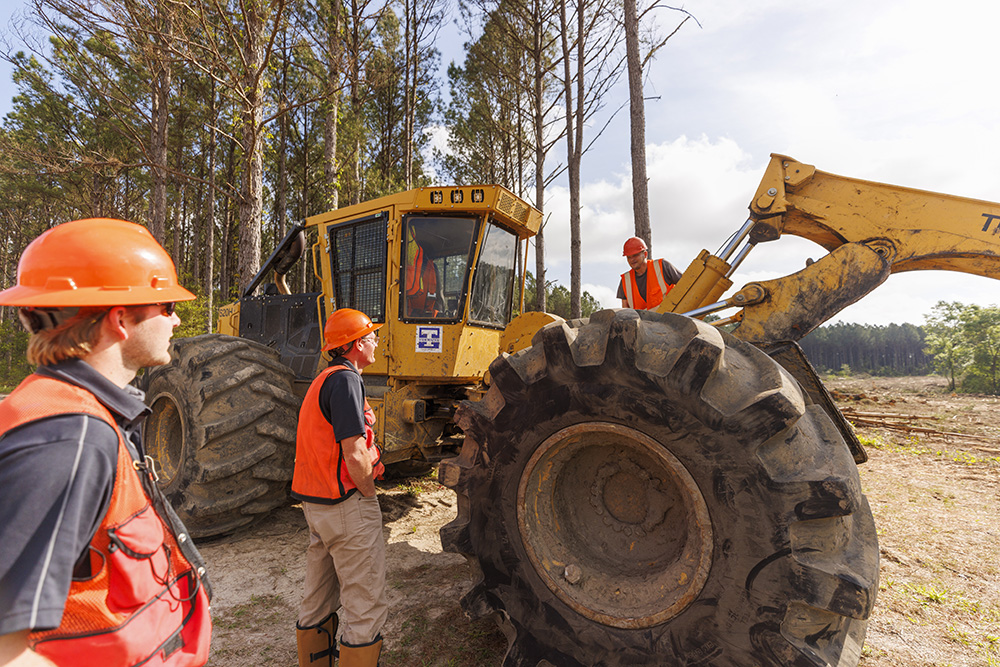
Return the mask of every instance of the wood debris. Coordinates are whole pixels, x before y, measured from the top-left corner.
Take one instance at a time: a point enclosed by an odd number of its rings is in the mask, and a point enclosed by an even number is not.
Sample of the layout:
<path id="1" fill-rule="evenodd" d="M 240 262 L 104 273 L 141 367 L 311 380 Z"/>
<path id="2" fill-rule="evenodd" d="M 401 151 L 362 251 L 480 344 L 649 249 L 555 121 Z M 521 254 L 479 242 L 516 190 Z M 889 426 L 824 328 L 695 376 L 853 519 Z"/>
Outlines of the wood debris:
<path id="1" fill-rule="evenodd" d="M 1000 453 L 1000 449 L 982 446 L 974 443 L 992 443 L 996 441 L 996 437 L 976 434 L 945 431 L 938 429 L 915 425 L 914 422 L 933 420 L 939 419 L 932 416 L 907 414 L 864 412 L 858 411 L 851 408 L 844 408 L 840 411 L 855 427 L 870 427 L 909 433 L 916 433 L 948 439 L 959 439 L 972 442 L 968 445 L 977 450 L 989 453 Z"/>

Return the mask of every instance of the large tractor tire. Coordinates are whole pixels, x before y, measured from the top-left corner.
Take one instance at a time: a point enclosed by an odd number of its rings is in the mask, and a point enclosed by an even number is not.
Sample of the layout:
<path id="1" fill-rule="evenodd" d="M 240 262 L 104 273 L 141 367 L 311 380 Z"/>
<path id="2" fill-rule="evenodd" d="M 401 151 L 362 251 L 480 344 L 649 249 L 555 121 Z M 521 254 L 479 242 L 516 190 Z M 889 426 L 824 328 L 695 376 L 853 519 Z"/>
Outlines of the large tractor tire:
<path id="1" fill-rule="evenodd" d="M 601 665 L 711 666 L 717 667 L 857 665 L 877 588 L 878 552 L 874 523 L 851 453 L 823 409 L 808 403 L 796 381 L 759 349 L 699 321 L 677 315 L 607 309 L 586 320 L 552 324 L 537 333 L 530 348 L 491 364 L 492 387 L 480 403 L 464 403 L 456 419 L 467 434 L 460 456 L 441 462 L 440 478 L 458 494 L 458 517 L 440 530 L 443 547 L 478 561 L 482 577 L 462 601 L 469 616 L 495 615 L 510 641 L 504 667 Z"/>
<path id="2" fill-rule="evenodd" d="M 155 460 L 160 485 L 194 538 L 227 534 L 289 501 L 288 489 L 293 469 L 296 422 L 299 400 L 292 391 L 292 371 L 279 362 L 277 352 L 256 343 L 228 336 L 212 334 L 173 341 L 171 364 L 153 370 L 148 380 L 146 399 L 153 412 L 146 422 L 144 442 L 149 455 Z"/>

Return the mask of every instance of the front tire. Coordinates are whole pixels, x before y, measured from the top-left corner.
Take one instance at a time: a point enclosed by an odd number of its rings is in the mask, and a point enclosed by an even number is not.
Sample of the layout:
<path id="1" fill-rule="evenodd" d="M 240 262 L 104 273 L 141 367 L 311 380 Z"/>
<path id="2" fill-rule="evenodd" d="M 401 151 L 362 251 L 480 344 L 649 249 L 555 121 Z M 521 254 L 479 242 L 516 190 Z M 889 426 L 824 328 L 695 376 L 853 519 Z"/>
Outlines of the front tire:
<path id="1" fill-rule="evenodd" d="M 171 365 L 154 369 L 149 376 L 146 399 L 153 412 L 146 422 L 144 442 L 149 455 L 156 461 L 160 486 L 193 537 L 207 537 L 229 533 L 289 501 L 288 493 L 294 462 L 295 432 L 299 400 L 292 391 L 292 371 L 280 362 L 276 351 L 240 338 L 211 334 L 173 341 Z"/>
<path id="2" fill-rule="evenodd" d="M 877 587 L 878 551 L 873 520 L 850 451 L 821 408 L 807 404 L 799 385 L 763 352 L 704 323 L 679 315 L 609 309 L 586 319 L 550 325 L 536 334 L 531 348 L 492 363 L 493 386 L 481 403 L 464 403 L 457 420 L 467 434 L 460 457 L 442 462 L 439 478 L 458 493 L 459 517 L 440 531 L 444 547 L 477 560 L 483 577 L 462 602 L 471 616 L 496 615 L 510 640 L 504 667 L 542 665 L 857 665 Z"/>

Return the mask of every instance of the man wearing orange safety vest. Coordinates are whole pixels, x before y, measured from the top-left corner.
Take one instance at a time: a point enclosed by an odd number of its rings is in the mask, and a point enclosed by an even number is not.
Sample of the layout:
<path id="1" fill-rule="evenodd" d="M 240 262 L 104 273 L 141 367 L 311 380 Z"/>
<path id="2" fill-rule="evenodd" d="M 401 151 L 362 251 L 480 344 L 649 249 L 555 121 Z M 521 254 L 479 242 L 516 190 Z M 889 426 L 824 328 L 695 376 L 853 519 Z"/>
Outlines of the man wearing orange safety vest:
<path id="1" fill-rule="evenodd" d="M 152 460 L 144 454 L 139 430 L 148 412 L 141 391 L 129 385 L 139 369 L 170 362 L 169 341 L 179 322 L 174 303 L 196 297 L 178 284 L 173 261 L 145 228 L 122 220 L 88 219 L 58 225 L 31 241 L 19 261 L 16 286 L 0 292 L 0 305 L 17 307 L 22 324 L 30 331 L 27 358 L 38 367 L 0 405 L 0 665 L 133 666 L 197 667 L 207 662 L 211 633 L 210 592 L 202 560 L 186 530 L 156 486 Z"/>
<path id="2" fill-rule="evenodd" d="M 622 307 L 637 309 L 652 309 L 659 305 L 680 278 L 681 274 L 672 264 L 664 259 L 647 260 L 648 250 L 645 242 L 641 238 L 631 237 L 624 243 L 623 254 L 632 270 L 622 274 L 617 295 L 622 301 Z"/>
<path id="3" fill-rule="evenodd" d="M 334 359 L 308 388 L 299 415 L 291 496 L 301 501 L 310 532 L 310 544 L 307 551 L 304 595 L 296 625 L 299 667 L 329 667 L 338 653 L 336 643 L 338 625 L 343 625 L 339 651 L 339 667 L 376 667 L 382 646 L 381 630 L 387 617 L 385 545 L 380 507 L 376 495 L 375 481 L 384 471 L 373 430 L 375 415 L 366 399 L 361 371 L 375 361 L 378 325 L 360 311 L 342 307 L 330 316 L 324 328 L 325 347 Z M 343 606 L 339 619 L 336 611 Z"/>
<path id="4" fill-rule="evenodd" d="M 413 226 L 409 225 L 409 236 L 407 246 L 405 294 L 406 292 L 406 317 L 436 317 L 440 314 L 438 308 L 439 300 L 436 269 L 434 263 L 426 254 L 422 246 L 418 244 L 413 234 Z"/>

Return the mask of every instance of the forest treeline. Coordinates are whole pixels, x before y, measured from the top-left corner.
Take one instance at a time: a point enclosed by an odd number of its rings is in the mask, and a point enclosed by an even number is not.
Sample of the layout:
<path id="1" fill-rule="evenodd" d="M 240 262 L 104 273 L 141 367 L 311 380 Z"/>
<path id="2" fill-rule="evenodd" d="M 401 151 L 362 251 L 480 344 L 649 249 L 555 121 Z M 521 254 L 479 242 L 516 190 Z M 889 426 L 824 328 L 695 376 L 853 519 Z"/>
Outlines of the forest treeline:
<path id="1" fill-rule="evenodd" d="M 820 327 L 799 342 L 811 362 L 820 372 L 846 374 L 865 373 L 873 375 L 921 375 L 937 373 L 948 379 L 948 390 L 1000 395 L 1000 307 L 939 301 L 925 317 L 925 322 L 921 327 L 910 324 L 881 326 L 839 323 Z"/>
<path id="2" fill-rule="evenodd" d="M 820 373 L 864 373 L 884 376 L 925 375 L 935 372 L 934 357 L 927 353 L 927 336 L 923 327 L 910 324 L 884 326 L 836 323 L 818 328 L 799 342 L 812 364 Z M 13 385 L 31 371 L 24 358 L 27 337 L 16 320 L 0 323 L 0 364 L 9 371 L 0 379 L 0 385 Z M 547 281 L 547 294 L 551 313 L 570 319 L 569 289 L 553 281 Z M 584 315 L 587 316 L 600 309 L 600 305 L 589 293 L 583 292 Z M 538 285 L 530 271 L 527 276 L 526 302 L 530 303 Z M 200 323 L 193 326 L 188 322 L 184 330 L 177 335 L 194 335 Z M 181 311 L 182 320 L 188 321 L 195 313 Z M 191 308 L 185 304 L 180 304 L 181 308 Z"/>
<path id="3" fill-rule="evenodd" d="M 949 390 L 1000 395 L 1000 308 L 941 301 L 926 317 L 925 325 L 902 324 L 876 325 L 837 323 L 820 327 L 801 340 L 800 344 L 811 363 L 821 374 L 898 376 L 940 374 L 949 379 Z M 15 318 L 0 322 L 0 388 L 14 386 L 33 370 L 24 358 L 28 336 Z M 552 308 L 548 311 L 570 319 L 569 289 L 553 281 L 546 281 L 546 291 Z M 184 326 L 176 335 L 196 335 L 203 326 L 193 301 L 177 304 Z M 585 317 L 600 309 L 600 305 L 589 293 L 583 292 L 583 304 Z M 529 303 L 537 288 L 537 281 L 529 271 L 526 282 L 526 298 Z"/>
<path id="4" fill-rule="evenodd" d="M 547 289 L 531 289 L 532 308 L 579 317 L 598 306 L 580 287 L 580 161 L 601 133 L 600 115 L 611 90 L 628 75 L 636 235 L 649 235 L 643 159 L 642 69 L 690 17 L 685 10 L 633 0 L 458 0 L 308 0 L 146 0 L 32 0 L 7 42 L 20 45 L 0 55 L 12 64 L 17 94 L 0 127 L 0 281 L 11 286 L 22 249 L 43 230 L 66 221 L 88 217 L 117 217 L 145 224 L 173 257 L 182 282 L 200 298 L 181 307 L 187 335 L 214 330 L 217 307 L 234 299 L 291 226 L 317 213 L 440 180 L 458 184 L 489 182 L 502 184 L 540 208 L 546 221 L 545 187 L 564 174 L 569 184 L 570 287 L 546 279 L 544 234 L 535 238 L 534 278 Z M 1000 391 L 1000 338 L 995 309 L 946 303 L 923 326 L 834 325 L 820 328 L 801 343 L 816 366 L 824 370 L 892 374 L 942 372 L 957 389 Z M 10 309 L 0 308 L 0 358 L 9 377 L 22 373 L 24 336 Z M 462 57 L 440 80 L 441 27 L 454 18 L 462 28 Z M 651 13 L 659 9 L 684 16 L 667 37 L 658 36 Z M 306 292 L 313 269 L 308 252 L 288 278 Z"/>
<path id="5" fill-rule="evenodd" d="M 926 375 L 934 371 L 932 357 L 926 353 L 926 335 L 923 327 L 911 324 L 868 325 L 867 324 L 837 323 L 820 327 L 809 334 L 799 342 L 811 363 L 820 373 L 864 373 L 883 376 Z"/>

